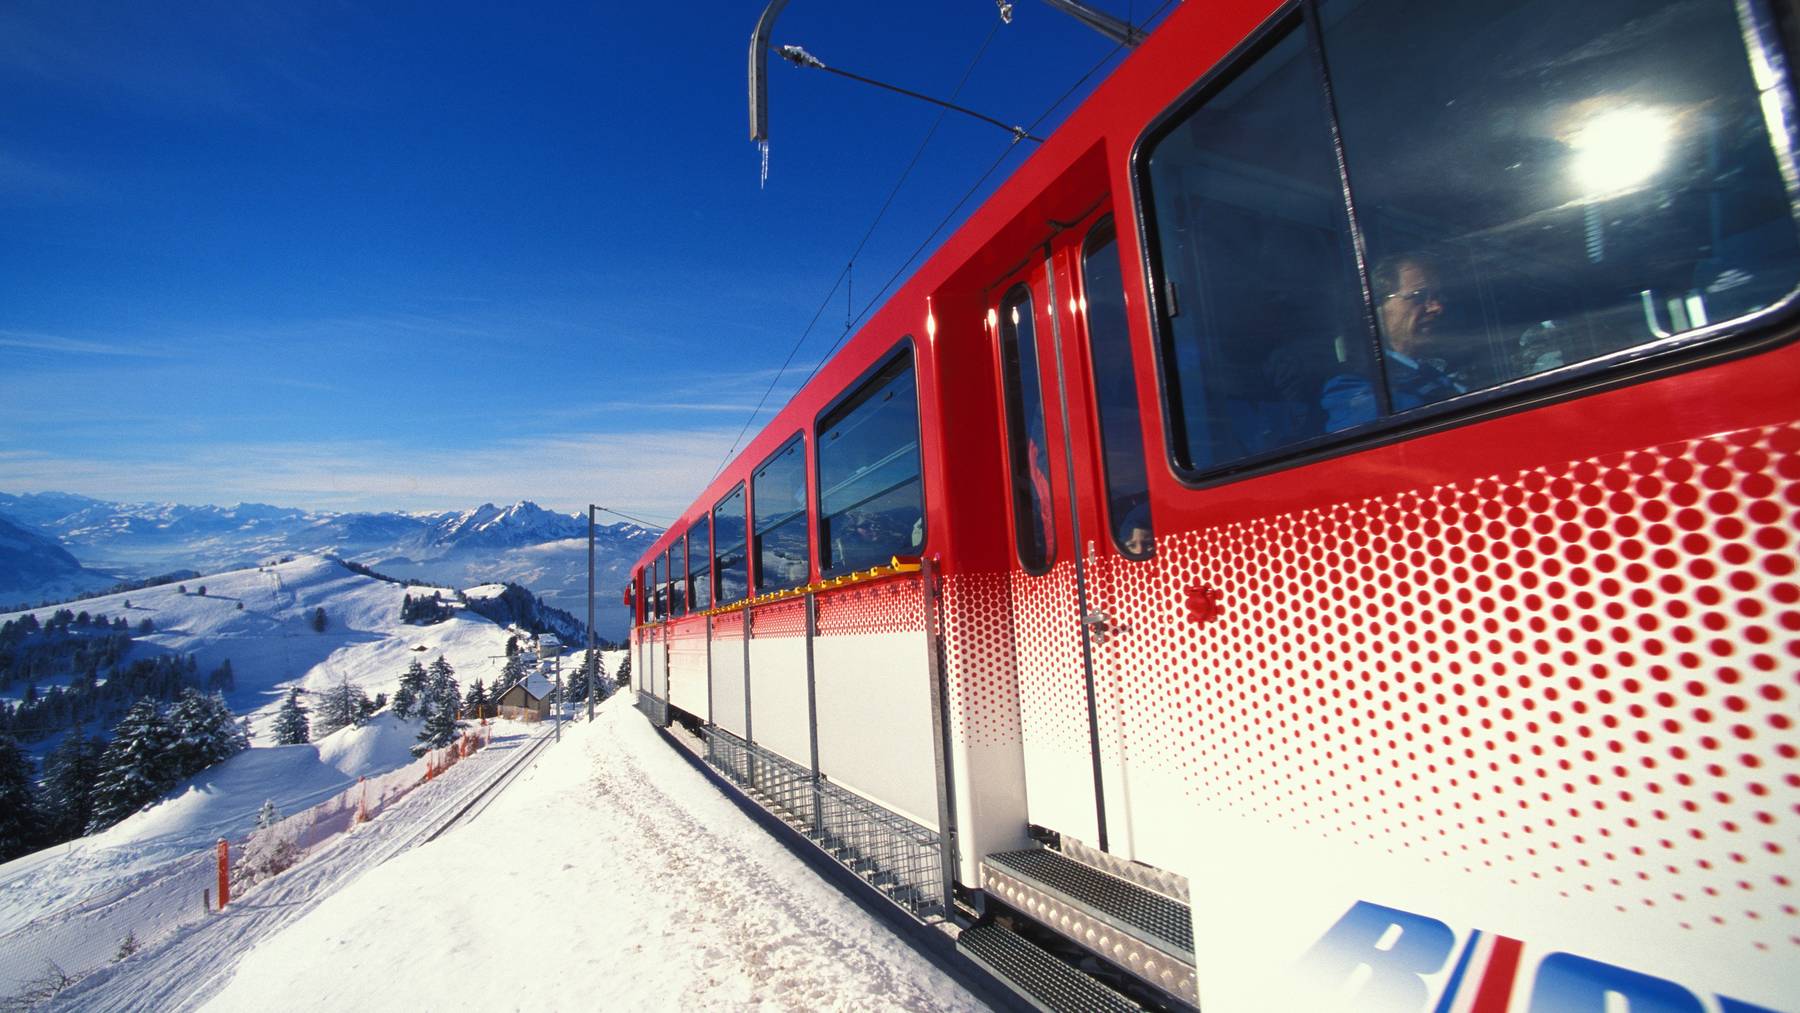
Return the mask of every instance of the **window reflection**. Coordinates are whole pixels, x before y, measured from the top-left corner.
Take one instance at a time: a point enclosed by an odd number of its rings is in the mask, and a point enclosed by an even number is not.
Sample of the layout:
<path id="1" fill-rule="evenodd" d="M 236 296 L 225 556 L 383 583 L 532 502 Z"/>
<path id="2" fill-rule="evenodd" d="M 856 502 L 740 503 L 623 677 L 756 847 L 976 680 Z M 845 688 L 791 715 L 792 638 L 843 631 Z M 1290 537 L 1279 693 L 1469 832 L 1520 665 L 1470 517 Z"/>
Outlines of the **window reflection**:
<path id="1" fill-rule="evenodd" d="M 719 503 L 712 512 L 714 546 L 718 588 L 717 602 L 722 605 L 732 603 L 746 596 L 748 588 L 748 562 L 745 550 L 747 538 L 743 484 L 739 485 Z"/>
<path id="2" fill-rule="evenodd" d="M 895 556 L 918 555 L 925 539 L 920 464 L 916 384 L 910 351 L 897 357 L 864 385 L 863 389 L 820 421 L 817 439 L 820 497 L 820 543 L 825 576 L 887 564 Z"/>
<path id="3" fill-rule="evenodd" d="M 998 319 L 1006 413 L 1011 485 L 1017 547 L 1022 566 L 1028 571 L 1043 572 L 1051 562 L 1053 522 L 1046 429 L 1036 342 L 1032 299 L 1029 290 L 1021 284 L 1008 291 L 999 308 Z"/>
<path id="4" fill-rule="evenodd" d="M 759 592 L 803 586 L 809 578 L 809 547 L 804 443 L 797 436 L 775 454 L 753 475 L 753 493 L 758 561 L 756 584 Z"/>

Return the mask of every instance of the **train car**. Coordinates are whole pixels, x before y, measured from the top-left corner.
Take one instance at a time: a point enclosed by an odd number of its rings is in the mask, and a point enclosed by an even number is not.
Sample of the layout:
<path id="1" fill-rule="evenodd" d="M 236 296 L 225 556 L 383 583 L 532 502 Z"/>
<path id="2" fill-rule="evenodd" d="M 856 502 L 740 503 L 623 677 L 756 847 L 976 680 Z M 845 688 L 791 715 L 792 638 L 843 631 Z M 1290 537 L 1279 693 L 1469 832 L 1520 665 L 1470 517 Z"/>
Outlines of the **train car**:
<path id="1" fill-rule="evenodd" d="M 826 850 L 1046 1009 L 1696 1011 L 1800 1010 L 1800 737 L 1793 728 L 1800 685 L 1800 359 L 1793 308 L 1800 272 L 1791 7 L 1754 0 L 1520 0 L 1223 0 L 1179 5 L 713 481 L 637 566 L 631 592 L 640 701 L 655 720 L 694 727 L 716 767 Z"/>

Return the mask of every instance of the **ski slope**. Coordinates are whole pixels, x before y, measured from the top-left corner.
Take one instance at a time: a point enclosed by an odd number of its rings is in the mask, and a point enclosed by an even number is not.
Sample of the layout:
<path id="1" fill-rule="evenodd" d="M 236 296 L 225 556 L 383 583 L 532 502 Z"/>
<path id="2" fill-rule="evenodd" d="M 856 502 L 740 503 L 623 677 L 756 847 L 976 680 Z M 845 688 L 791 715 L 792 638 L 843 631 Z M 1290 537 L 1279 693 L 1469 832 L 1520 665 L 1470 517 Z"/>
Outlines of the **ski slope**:
<path id="1" fill-rule="evenodd" d="M 217 1011 L 382 1009 L 857 1010 L 983 1010 L 974 998 L 786 851 L 662 741 L 623 691 L 599 707 L 596 722 L 564 725 L 564 737 L 478 819 L 363 876 L 276 936 L 246 947 L 233 980 L 204 1008 Z"/>

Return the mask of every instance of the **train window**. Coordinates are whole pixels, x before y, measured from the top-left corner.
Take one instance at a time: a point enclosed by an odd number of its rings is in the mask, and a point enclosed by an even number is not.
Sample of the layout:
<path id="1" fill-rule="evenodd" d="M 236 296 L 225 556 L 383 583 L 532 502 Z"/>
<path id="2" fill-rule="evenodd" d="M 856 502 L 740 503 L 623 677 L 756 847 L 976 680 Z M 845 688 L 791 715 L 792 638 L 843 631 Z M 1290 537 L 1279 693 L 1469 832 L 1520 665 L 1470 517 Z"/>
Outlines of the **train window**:
<path id="1" fill-rule="evenodd" d="M 662 608 L 666 595 L 662 590 L 662 556 L 658 556 L 654 560 L 650 560 L 650 619 L 654 623 L 664 615 Z"/>
<path id="2" fill-rule="evenodd" d="M 709 518 L 704 516 L 690 526 L 685 536 L 689 573 L 689 605 L 695 611 L 705 610 L 711 607 L 712 592 L 711 581 L 711 567 L 712 563 Z"/>
<path id="3" fill-rule="evenodd" d="M 1027 572 L 1042 573 L 1049 569 L 1053 553 L 1053 519 L 1044 408 L 1037 353 L 1032 299 L 1028 287 L 1019 285 L 1007 291 L 999 307 L 997 323 L 1001 353 L 1015 536 L 1020 563 Z"/>
<path id="4" fill-rule="evenodd" d="M 829 576 L 888 563 L 893 556 L 918 555 L 925 541 L 916 381 L 910 351 L 891 360 L 846 400 L 820 419 L 816 438 L 820 516 L 819 534 L 823 574 Z"/>
<path id="5" fill-rule="evenodd" d="M 679 540 L 667 551 L 668 595 L 668 613 L 673 616 L 683 615 L 686 611 L 685 603 L 687 582 L 685 552 L 685 545 Z"/>
<path id="6" fill-rule="evenodd" d="M 1620 352 L 1762 309 L 1784 298 L 1800 277 L 1800 243 L 1733 2 L 1726 0 L 1531 0 L 1501 4 L 1450 4 L 1387 0 L 1324 0 L 1324 54 L 1336 96 L 1352 193 L 1365 239 L 1392 409 L 1397 412 Z M 1327 391 L 1335 428 L 1372 418 L 1365 382 Z"/>
<path id="7" fill-rule="evenodd" d="M 1147 144 L 1147 187 L 1154 213 L 1151 224 L 1160 272 L 1163 353 L 1176 461 L 1186 471 L 1203 472 L 1266 455 L 1327 433 L 1321 390 L 1336 375 L 1368 377 L 1370 347 L 1330 129 L 1304 32 L 1295 25 L 1276 37 L 1260 56 Z"/>
<path id="8" fill-rule="evenodd" d="M 717 603 L 723 606 L 743 598 L 748 590 L 748 576 L 746 548 L 747 543 L 744 487 L 741 483 L 714 507 L 712 512 L 715 564 L 718 584 Z"/>
<path id="9" fill-rule="evenodd" d="M 1110 531 L 1119 550 L 1132 558 L 1147 558 L 1152 552 L 1153 538 L 1144 447 L 1115 224 L 1109 217 L 1091 230 L 1085 242 L 1082 261 L 1082 309 L 1086 319 L 1104 467 Z"/>
<path id="10" fill-rule="evenodd" d="M 1322 69 L 1291 26 L 1146 138 L 1142 170 L 1176 465 L 1196 476 L 1380 425 L 1390 416 L 1432 412 L 1494 392 L 1538 385 L 1718 333 L 1718 327 L 1782 303 L 1800 282 L 1800 238 L 1785 185 L 1788 132 L 1767 127 L 1778 106 L 1756 80 L 1738 5 L 1726 0 L 1539 0 L 1487 5 L 1398 0 L 1317 0 Z M 1345 172 L 1336 172 L 1321 69 L 1328 70 Z M 1367 274 L 1352 272 L 1347 207 L 1352 208 Z"/>
<path id="11" fill-rule="evenodd" d="M 807 584 L 810 566 L 807 503 L 805 447 L 798 433 L 754 472 L 752 483 L 752 507 L 754 514 L 757 563 L 755 581 L 758 592 L 787 589 Z"/>

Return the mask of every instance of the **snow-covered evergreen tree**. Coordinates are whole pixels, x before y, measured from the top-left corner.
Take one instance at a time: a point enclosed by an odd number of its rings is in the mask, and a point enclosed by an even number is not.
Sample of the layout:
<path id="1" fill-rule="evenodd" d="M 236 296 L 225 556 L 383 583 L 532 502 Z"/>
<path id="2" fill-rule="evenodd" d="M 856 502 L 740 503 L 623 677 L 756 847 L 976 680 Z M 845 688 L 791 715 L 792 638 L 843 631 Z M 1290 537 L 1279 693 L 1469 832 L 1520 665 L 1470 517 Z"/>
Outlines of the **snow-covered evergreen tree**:
<path id="1" fill-rule="evenodd" d="M 402 718 L 410 718 L 417 710 L 420 698 L 427 684 L 428 674 L 420 661 L 415 657 L 401 679 L 392 701 L 394 714 Z"/>
<path id="2" fill-rule="evenodd" d="M 258 813 L 255 825 L 258 830 L 263 830 L 275 826 L 281 819 L 280 813 L 271 799 L 266 799 Z"/>
<path id="3" fill-rule="evenodd" d="M 45 843 L 45 822 L 39 798 L 33 784 L 34 774 L 32 763 L 11 737 L 0 737 L 0 863 L 33 851 Z"/>
<path id="4" fill-rule="evenodd" d="M 368 713 L 370 702 L 360 686 L 349 681 L 348 676 L 341 676 L 337 684 L 317 694 L 317 705 L 313 722 L 314 738 L 322 738 L 344 727 L 360 726 Z"/>
<path id="5" fill-rule="evenodd" d="M 631 665 L 632 651 L 627 651 L 621 659 L 618 670 L 615 674 L 615 681 L 618 686 L 625 686 L 629 684 L 631 675 Z"/>
<path id="6" fill-rule="evenodd" d="M 501 693 L 510 688 L 526 676 L 529 669 L 529 665 L 522 655 L 515 654 L 508 657 L 504 667 L 500 681 L 496 685 L 496 698 Z"/>
<path id="7" fill-rule="evenodd" d="M 439 697 L 437 704 L 427 713 L 424 726 L 418 736 L 419 743 L 412 748 L 413 755 L 421 755 L 430 750 L 444 747 L 454 740 L 458 729 L 455 697 Z"/>
<path id="8" fill-rule="evenodd" d="M 464 699 L 464 709 L 466 713 L 475 718 L 486 717 L 486 708 L 491 704 L 482 681 L 478 677 Z"/>
<path id="9" fill-rule="evenodd" d="M 427 686 L 429 692 L 441 699 L 447 698 L 453 702 L 460 698 L 460 690 L 455 677 L 454 667 L 441 655 L 430 665 Z"/>
<path id="10" fill-rule="evenodd" d="M 93 812 L 93 794 L 101 769 L 101 759 L 105 745 L 103 740 L 84 734 L 78 725 L 45 759 L 43 801 L 52 843 L 79 837 L 85 832 Z"/>
<path id="11" fill-rule="evenodd" d="M 274 729 L 277 744 L 285 745 L 300 744 L 310 741 L 310 726 L 307 716 L 307 710 L 300 701 L 301 690 L 294 686 L 280 708 L 275 720 Z"/>
<path id="12" fill-rule="evenodd" d="M 102 754 L 101 769 L 93 794 L 93 810 L 87 829 L 89 833 L 107 828 L 126 818 L 170 788 L 178 780 L 169 754 L 176 737 L 153 700 L 143 699 L 133 705 L 115 728 L 113 739 Z"/>
<path id="13" fill-rule="evenodd" d="M 189 777 L 249 747 L 247 737 L 220 694 L 205 695 L 188 688 L 170 709 L 167 720 L 176 738 L 170 750 L 177 778 Z"/>

